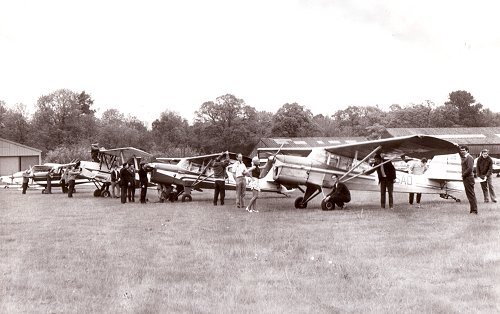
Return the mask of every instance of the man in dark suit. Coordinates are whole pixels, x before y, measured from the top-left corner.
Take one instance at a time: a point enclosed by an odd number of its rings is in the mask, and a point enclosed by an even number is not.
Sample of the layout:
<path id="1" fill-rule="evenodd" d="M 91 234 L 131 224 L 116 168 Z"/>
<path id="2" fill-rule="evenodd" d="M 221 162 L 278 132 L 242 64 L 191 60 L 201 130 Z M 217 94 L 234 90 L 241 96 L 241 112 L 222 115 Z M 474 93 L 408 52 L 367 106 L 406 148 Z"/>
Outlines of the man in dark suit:
<path id="1" fill-rule="evenodd" d="M 120 177 L 121 197 L 121 203 L 126 203 L 127 197 L 127 193 L 130 182 L 132 176 L 128 168 L 129 167 L 128 163 L 124 163 L 122 168 L 120 171 Z"/>
<path id="2" fill-rule="evenodd" d="M 140 202 L 144 204 L 146 203 L 146 196 L 148 184 L 148 179 L 147 174 L 146 167 L 145 163 L 141 163 L 140 168 L 138 173 L 139 175 L 141 191 L 140 198 Z"/>
<path id="3" fill-rule="evenodd" d="M 369 174 L 377 171 L 379 181 L 381 196 L 381 207 L 385 209 L 386 199 L 386 192 L 387 190 L 389 201 L 389 205 L 390 209 L 393 209 L 393 192 L 394 182 L 396 178 L 396 171 L 391 161 L 388 161 L 382 158 L 380 154 L 376 154 L 374 157 L 375 162 L 374 165 L 376 168 L 365 173 Z"/>
<path id="4" fill-rule="evenodd" d="M 469 154 L 469 150 L 467 146 L 460 146 L 460 155 L 462 158 L 461 167 L 462 165 L 462 177 L 466 195 L 469 201 L 470 205 L 470 214 L 478 214 L 477 206 L 477 202 L 475 194 L 474 187 L 475 182 L 473 172 L 474 161 L 473 157 Z"/>

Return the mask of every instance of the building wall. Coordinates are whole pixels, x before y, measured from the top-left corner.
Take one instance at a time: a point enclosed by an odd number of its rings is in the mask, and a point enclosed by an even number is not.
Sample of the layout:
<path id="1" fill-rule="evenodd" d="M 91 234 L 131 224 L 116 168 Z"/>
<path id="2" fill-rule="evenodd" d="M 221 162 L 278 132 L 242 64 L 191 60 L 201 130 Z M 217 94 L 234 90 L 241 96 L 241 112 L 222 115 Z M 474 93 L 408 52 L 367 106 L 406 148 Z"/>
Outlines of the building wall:
<path id="1" fill-rule="evenodd" d="M 4 176 L 12 174 L 16 172 L 20 171 L 19 166 L 19 157 L 12 156 L 8 157 L 5 156 L 3 157 L 0 156 L 0 176 Z"/>
<path id="2" fill-rule="evenodd" d="M 0 139 L 0 176 L 9 175 L 19 171 L 25 170 L 31 166 L 36 165 L 41 163 L 41 151 L 24 145 L 20 144 L 4 139 Z"/>

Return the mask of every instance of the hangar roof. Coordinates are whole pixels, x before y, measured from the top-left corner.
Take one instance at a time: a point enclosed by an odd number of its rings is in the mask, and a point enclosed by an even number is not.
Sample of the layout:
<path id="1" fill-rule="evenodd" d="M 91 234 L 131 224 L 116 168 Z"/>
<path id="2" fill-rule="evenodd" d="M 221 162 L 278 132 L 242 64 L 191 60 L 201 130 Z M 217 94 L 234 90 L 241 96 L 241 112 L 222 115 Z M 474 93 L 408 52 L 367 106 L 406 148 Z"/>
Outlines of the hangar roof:
<path id="1" fill-rule="evenodd" d="M 18 143 L 11 141 L 6 139 L 0 138 L 0 156 L 29 156 L 40 155 L 42 151 L 38 149 L 34 148 Z"/>

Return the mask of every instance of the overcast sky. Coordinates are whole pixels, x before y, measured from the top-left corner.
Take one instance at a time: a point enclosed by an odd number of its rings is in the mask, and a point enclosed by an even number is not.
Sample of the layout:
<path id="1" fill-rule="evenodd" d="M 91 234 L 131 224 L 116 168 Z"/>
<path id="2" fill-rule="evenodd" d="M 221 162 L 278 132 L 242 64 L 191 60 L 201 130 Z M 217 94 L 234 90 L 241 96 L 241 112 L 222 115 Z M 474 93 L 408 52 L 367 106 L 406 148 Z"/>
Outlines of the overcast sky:
<path id="1" fill-rule="evenodd" d="M 99 114 L 112 107 L 150 123 L 166 109 L 174 110 L 190 121 L 202 103 L 228 93 L 232 94 L 259 110 L 275 112 L 284 104 L 295 102 L 308 108 L 315 114 L 331 114 L 350 105 L 381 105 L 384 109 L 393 104 L 405 105 L 430 100 L 441 106 L 453 90 L 467 90 L 477 101 L 494 111 L 500 111 L 500 25 L 498 1 L 421 0 L 417 1 L 383 0 L 228 0 L 126 1 L 86 0 L 82 1 L 60 0 L 1 0 L 0 5 L 0 98 L 10 106 L 20 102 L 32 109 L 39 96 L 64 88 L 79 92 L 84 90 L 91 95 Z"/>

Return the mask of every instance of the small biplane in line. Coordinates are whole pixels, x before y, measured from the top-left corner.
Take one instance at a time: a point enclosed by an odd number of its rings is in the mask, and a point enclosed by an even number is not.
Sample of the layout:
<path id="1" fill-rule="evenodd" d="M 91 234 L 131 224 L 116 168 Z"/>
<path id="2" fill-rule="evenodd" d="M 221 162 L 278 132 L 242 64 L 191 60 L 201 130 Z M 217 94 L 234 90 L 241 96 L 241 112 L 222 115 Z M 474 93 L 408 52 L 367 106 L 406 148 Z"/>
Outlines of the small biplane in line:
<path id="1" fill-rule="evenodd" d="M 175 158 L 156 158 L 157 162 L 152 162 L 147 164 L 148 169 L 151 173 L 151 181 L 157 184 L 167 187 L 171 187 L 175 184 L 175 189 L 165 188 L 165 192 L 164 199 L 176 200 L 180 198 L 182 202 L 192 201 L 192 190 L 201 191 L 204 189 L 215 189 L 215 180 L 213 176 L 212 161 L 222 155 L 218 153 L 212 154 L 189 157 Z M 237 154 L 228 152 L 230 163 L 226 170 L 226 175 L 225 190 L 235 190 L 236 186 L 236 181 L 233 174 L 232 167 L 236 160 Z M 265 186 L 261 186 L 261 191 L 279 193 L 287 196 L 291 191 L 278 184 L 269 184 Z M 244 156 L 242 161 L 247 167 L 251 167 L 251 158 Z"/>
<path id="2" fill-rule="evenodd" d="M 111 173 L 116 164 L 120 170 L 124 162 L 134 166 L 135 170 L 135 174 L 136 186 L 138 186 L 139 179 L 138 176 L 138 170 L 143 159 L 152 157 L 152 155 L 142 150 L 132 147 L 115 148 L 113 149 L 98 148 L 93 145 L 91 151 L 92 161 L 80 161 L 81 176 L 92 182 L 96 187 L 94 194 L 95 197 L 110 197 L 109 187 L 111 180 Z"/>
<path id="3" fill-rule="evenodd" d="M 75 184 L 92 183 L 97 187 L 93 194 L 97 197 L 100 196 L 106 197 L 110 196 L 109 188 L 111 172 L 116 164 L 119 170 L 124 162 L 134 165 L 135 169 L 136 186 L 138 186 L 138 171 L 142 158 L 150 158 L 152 155 L 139 149 L 131 147 L 117 148 L 113 149 L 97 148 L 93 147 L 91 152 L 92 156 L 92 161 L 74 161 L 65 164 L 53 163 L 47 163 L 31 167 L 29 176 L 33 182 L 43 187 L 42 193 L 46 193 L 47 185 L 47 176 L 48 172 L 52 172 L 51 179 L 51 187 L 61 187 L 61 179 L 65 168 L 73 166 L 81 169 L 80 173 L 77 177 Z M 21 185 L 23 171 L 12 175 L 12 181 L 16 180 Z"/>
<path id="4" fill-rule="evenodd" d="M 337 175 L 340 181 L 347 185 L 351 191 L 379 191 L 378 179 L 376 173 L 367 175 L 368 170 L 373 169 L 367 162 L 377 153 L 385 155 L 386 162 L 394 160 L 404 155 L 416 158 L 431 158 L 437 155 L 455 154 L 459 152 L 458 145 L 445 140 L 430 136 L 422 135 L 407 136 L 346 144 L 336 146 L 301 149 L 297 148 L 264 148 L 258 149 L 259 157 L 265 154 L 272 154 L 267 160 L 264 172 L 260 181 L 261 186 L 268 184 L 278 184 L 288 189 L 297 188 L 305 194 L 296 199 L 294 204 L 296 208 L 306 208 L 309 202 L 317 196 L 322 193 L 323 197 L 321 204 L 322 210 L 330 210 L 335 208 L 335 204 L 329 200 L 328 195 L 332 190 L 332 175 Z M 420 193 L 438 194 L 443 198 L 452 198 L 459 202 L 451 193 L 461 192 L 464 188 L 461 182 L 461 175 L 447 166 L 447 159 L 432 160 L 433 167 L 424 174 L 419 176 L 397 171 L 397 178 L 393 188 L 395 193 L 407 193 L 411 192 Z"/>

